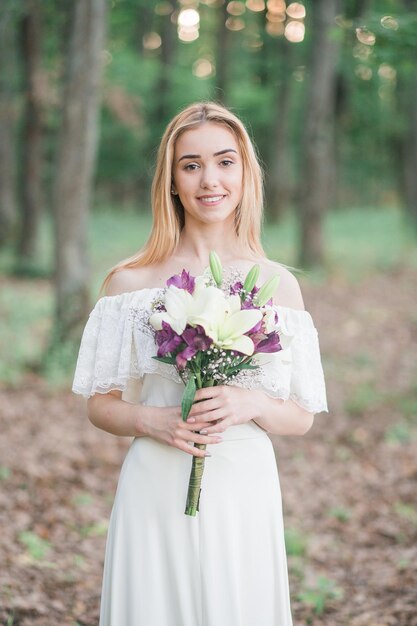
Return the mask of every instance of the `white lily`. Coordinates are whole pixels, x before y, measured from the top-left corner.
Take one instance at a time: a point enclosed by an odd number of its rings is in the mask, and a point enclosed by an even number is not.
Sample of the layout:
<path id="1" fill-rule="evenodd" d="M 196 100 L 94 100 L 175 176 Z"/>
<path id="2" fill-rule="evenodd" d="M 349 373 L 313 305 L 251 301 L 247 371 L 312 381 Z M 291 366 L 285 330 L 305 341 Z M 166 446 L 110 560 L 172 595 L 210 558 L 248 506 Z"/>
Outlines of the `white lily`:
<path id="1" fill-rule="evenodd" d="M 192 294 L 185 290 L 172 285 L 166 289 L 164 301 L 166 311 L 158 312 L 154 313 L 150 318 L 149 323 L 157 330 L 162 330 L 162 322 L 167 322 L 177 334 L 182 334 L 187 324 L 195 326 L 199 324 L 205 327 L 204 322 L 210 319 L 220 310 L 227 308 L 227 304 L 223 292 L 215 287 L 210 286 L 205 288 L 201 283 Z"/>
<path id="2" fill-rule="evenodd" d="M 214 343 L 218 348 L 232 350 L 251 356 L 254 351 L 254 345 L 252 340 L 244 334 L 254 327 L 262 318 L 262 312 L 254 309 L 240 310 L 240 299 L 238 295 L 225 297 L 226 308 L 214 310 L 212 315 L 198 321 L 204 328 L 207 335 L 212 338 Z"/>

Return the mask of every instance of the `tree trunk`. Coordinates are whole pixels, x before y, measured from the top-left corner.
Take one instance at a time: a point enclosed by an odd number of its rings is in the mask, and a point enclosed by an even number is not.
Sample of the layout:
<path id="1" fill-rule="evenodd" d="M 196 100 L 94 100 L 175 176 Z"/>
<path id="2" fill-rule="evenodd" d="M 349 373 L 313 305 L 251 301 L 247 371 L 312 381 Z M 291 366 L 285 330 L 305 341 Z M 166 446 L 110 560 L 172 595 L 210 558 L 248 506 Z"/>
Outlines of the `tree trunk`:
<path id="1" fill-rule="evenodd" d="M 41 44 L 41 3 L 37 0 L 26 0 L 26 12 L 21 21 L 21 46 L 24 75 L 25 106 L 22 145 L 22 168 L 20 176 L 21 180 L 21 227 L 18 245 L 18 258 L 17 263 L 18 271 L 24 272 L 28 270 L 35 264 L 38 251 L 39 228 L 42 206 L 42 139 L 41 66 L 42 55 Z"/>
<path id="2" fill-rule="evenodd" d="M 411 226 L 417 235 L 417 63 L 414 63 L 414 68 L 409 85 L 405 86 L 406 95 L 404 105 L 404 112 L 407 122 L 402 144 L 402 157 L 403 185 L 404 189 L 403 193 L 406 215 L 409 220 Z M 410 13 L 415 13 L 417 6 L 417 0 L 405 0 L 405 6 Z"/>
<path id="3" fill-rule="evenodd" d="M 225 105 L 227 104 L 230 59 L 231 45 L 231 31 L 226 26 L 226 21 L 230 16 L 227 10 L 227 2 L 218 8 L 218 23 L 216 31 L 216 60 L 215 95 L 215 100 Z"/>
<path id="4" fill-rule="evenodd" d="M 292 191 L 289 136 L 289 124 L 291 97 L 291 91 L 293 44 L 280 38 L 277 42 L 276 55 L 280 60 L 279 77 L 275 78 L 276 88 L 276 107 L 269 148 L 269 158 L 268 177 L 266 181 L 266 213 L 271 220 L 277 222 L 282 218 L 289 204 Z"/>
<path id="5" fill-rule="evenodd" d="M 12 229 L 16 221 L 15 182 L 14 135 L 15 115 L 13 97 L 13 82 L 16 71 L 16 59 L 15 55 L 16 45 L 15 19 L 10 6 L 4 6 L 0 18 L 0 246 L 6 243 L 11 235 Z"/>
<path id="6" fill-rule="evenodd" d="M 417 234 L 417 103 L 417 68 L 416 72 L 409 87 L 406 115 L 408 122 L 406 125 L 407 130 L 403 140 L 403 170 L 404 192 L 404 202 L 407 216 L 411 225 Z"/>
<path id="7" fill-rule="evenodd" d="M 102 68 L 102 55 L 105 33 L 106 0 L 74 0 L 72 6 L 72 22 L 66 66 L 66 79 L 64 91 L 62 118 L 58 148 L 56 176 L 54 186 L 55 242 L 56 273 L 55 277 L 56 305 L 55 331 L 53 341 L 60 341 L 78 337 L 90 307 L 89 298 L 90 264 L 88 252 L 88 216 L 98 137 L 99 90 Z"/>
<path id="8" fill-rule="evenodd" d="M 335 85 L 338 42 L 331 37 L 331 30 L 334 26 L 334 20 L 338 12 L 338 0 L 317 0 L 312 7 L 312 47 L 309 66 L 302 152 L 302 162 L 300 189 L 298 203 L 300 238 L 299 263 L 303 266 L 319 265 L 324 262 L 323 227 L 323 219 L 331 201 L 331 179 L 333 172 L 331 155 L 333 142 L 334 122 L 333 118 L 334 110 Z"/>

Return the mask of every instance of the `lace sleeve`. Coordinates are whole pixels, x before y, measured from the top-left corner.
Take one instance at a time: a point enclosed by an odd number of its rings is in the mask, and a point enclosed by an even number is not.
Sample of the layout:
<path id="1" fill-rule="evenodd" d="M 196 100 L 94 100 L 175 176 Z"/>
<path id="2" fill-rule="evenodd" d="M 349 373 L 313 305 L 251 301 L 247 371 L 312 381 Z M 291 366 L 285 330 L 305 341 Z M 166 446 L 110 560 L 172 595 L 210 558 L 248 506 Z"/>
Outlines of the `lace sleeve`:
<path id="1" fill-rule="evenodd" d="M 285 311 L 284 324 L 288 333 L 292 336 L 291 345 L 291 372 L 289 398 L 310 412 L 317 413 L 324 411 L 328 412 L 325 382 L 321 359 L 318 335 L 311 316 L 307 311 L 301 311 L 287 308 Z"/>
<path id="2" fill-rule="evenodd" d="M 291 309 L 286 307 L 276 306 L 279 318 L 278 326 L 282 334 L 286 336 L 288 346 L 281 352 L 255 356 L 255 361 L 260 366 L 258 370 L 242 372 L 233 384 L 246 388 L 260 388 L 272 397 L 286 400 L 290 399 L 309 412 L 316 413 L 324 411 L 328 412 L 325 383 L 319 348 L 318 334 L 310 314 L 306 311 Z"/>

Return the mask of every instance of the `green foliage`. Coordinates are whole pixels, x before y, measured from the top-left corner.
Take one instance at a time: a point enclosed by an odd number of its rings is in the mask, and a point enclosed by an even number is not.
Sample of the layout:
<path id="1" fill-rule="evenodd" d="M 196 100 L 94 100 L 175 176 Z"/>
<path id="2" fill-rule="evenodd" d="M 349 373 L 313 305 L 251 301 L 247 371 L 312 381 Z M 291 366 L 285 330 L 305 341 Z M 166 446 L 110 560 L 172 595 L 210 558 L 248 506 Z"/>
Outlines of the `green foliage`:
<path id="1" fill-rule="evenodd" d="M 286 551 L 288 556 L 293 556 L 300 557 L 305 555 L 307 545 L 307 541 L 306 537 L 297 530 L 293 528 L 285 528 L 285 539 Z"/>
<path id="2" fill-rule="evenodd" d="M 51 544 L 47 541 L 35 533 L 31 531 L 22 531 L 19 535 L 19 541 L 24 545 L 28 552 L 31 558 L 35 561 L 42 561 L 50 550 Z"/>
<path id="3" fill-rule="evenodd" d="M 0 468 L 0 481 L 5 480 L 6 480 L 10 477 L 11 473 L 11 469 L 3 465 L 1 465 Z"/>
<path id="4" fill-rule="evenodd" d="M 343 596 L 343 592 L 340 588 L 336 587 L 333 581 L 321 576 L 319 577 L 315 586 L 307 588 L 298 594 L 298 599 L 306 605 L 312 608 L 313 612 L 317 615 L 321 615 L 326 611 L 329 601 L 334 600 L 340 600 Z"/>
<path id="5" fill-rule="evenodd" d="M 345 404 L 346 411 L 353 416 L 362 416 L 366 411 L 371 409 L 378 405 L 378 404 L 383 398 L 375 389 L 373 385 L 367 382 L 359 384 L 348 398 Z"/>
<path id="6" fill-rule="evenodd" d="M 336 506 L 329 509 L 328 514 L 329 516 L 334 518 L 342 522 L 348 522 L 351 518 L 352 514 L 351 510 L 345 507 L 341 506 Z"/>
<path id="7" fill-rule="evenodd" d="M 413 437 L 411 429 L 408 423 L 404 421 L 400 421 L 392 425 L 386 429 L 385 434 L 385 441 L 390 444 L 395 445 L 407 444 L 411 441 Z"/>

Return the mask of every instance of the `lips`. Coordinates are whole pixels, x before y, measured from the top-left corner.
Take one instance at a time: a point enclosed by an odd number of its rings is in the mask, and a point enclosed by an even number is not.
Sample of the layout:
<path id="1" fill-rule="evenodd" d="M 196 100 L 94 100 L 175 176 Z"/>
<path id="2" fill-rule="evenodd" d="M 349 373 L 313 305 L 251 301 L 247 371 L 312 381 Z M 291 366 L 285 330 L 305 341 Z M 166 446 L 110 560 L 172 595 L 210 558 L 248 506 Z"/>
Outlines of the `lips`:
<path id="1" fill-rule="evenodd" d="M 198 197 L 199 201 L 204 203 L 205 204 L 215 204 L 221 201 L 226 196 L 224 195 L 216 194 L 218 195 L 204 196 Z"/>

